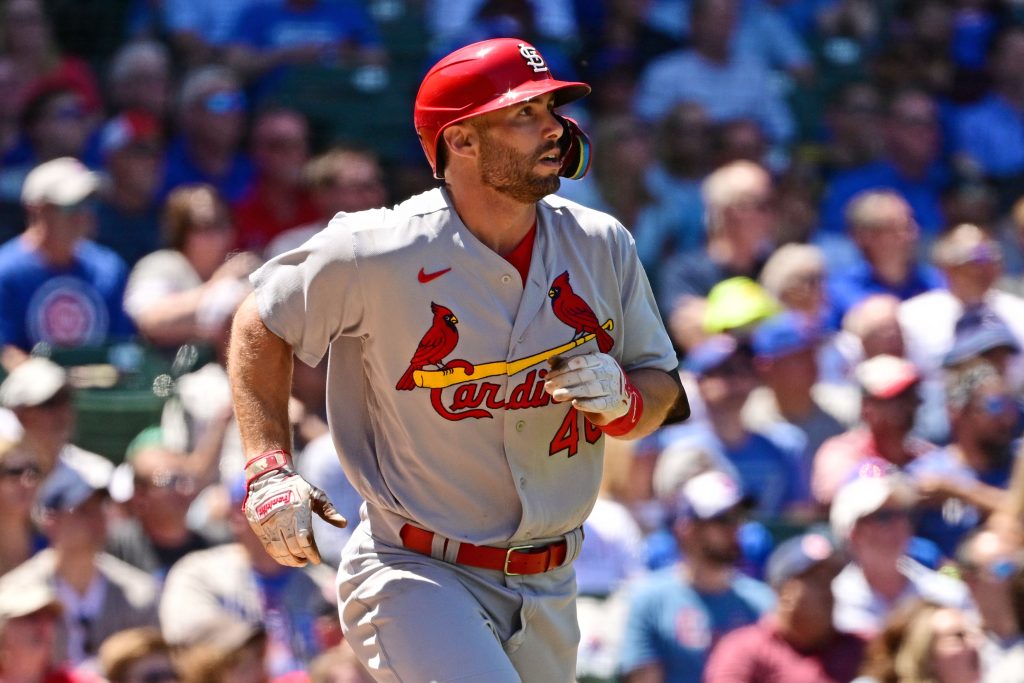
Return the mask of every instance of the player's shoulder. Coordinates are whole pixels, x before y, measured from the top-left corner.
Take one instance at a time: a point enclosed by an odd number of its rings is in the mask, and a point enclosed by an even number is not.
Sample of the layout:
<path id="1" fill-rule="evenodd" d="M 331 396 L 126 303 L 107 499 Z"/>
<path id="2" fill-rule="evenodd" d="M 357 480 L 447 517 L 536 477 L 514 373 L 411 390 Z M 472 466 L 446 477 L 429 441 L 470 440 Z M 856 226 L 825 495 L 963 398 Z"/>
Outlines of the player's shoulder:
<path id="1" fill-rule="evenodd" d="M 377 239 L 382 231 L 393 236 L 436 232 L 438 225 L 448 221 L 451 209 L 439 187 L 411 197 L 400 203 L 393 206 L 350 213 L 339 213 L 329 222 L 326 231 L 345 232 L 355 235 L 371 235 Z"/>
<path id="2" fill-rule="evenodd" d="M 631 239 L 629 232 L 616 218 L 605 212 L 585 206 L 561 196 L 553 194 L 545 197 L 538 203 L 538 209 L 559 225 L 561 229 L 575 229 L 587 235 L 606 238 Z"/>

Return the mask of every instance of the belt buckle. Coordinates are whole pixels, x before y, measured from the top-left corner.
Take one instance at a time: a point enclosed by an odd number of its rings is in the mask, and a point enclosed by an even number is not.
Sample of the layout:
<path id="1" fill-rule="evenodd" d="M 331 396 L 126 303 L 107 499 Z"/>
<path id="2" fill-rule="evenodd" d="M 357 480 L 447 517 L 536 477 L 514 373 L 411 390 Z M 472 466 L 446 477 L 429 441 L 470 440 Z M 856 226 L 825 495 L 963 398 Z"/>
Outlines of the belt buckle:
<path id="1" fill-rule="evenodd" d="M 532 544 L 530 545 L 511 546 L 506 550 L 503 571 L 506 576 L 518 576 L 522 574 L 509 571 L 509 566 L 512 553 L 518 551 L 533 549 L 538 546 Z"/>

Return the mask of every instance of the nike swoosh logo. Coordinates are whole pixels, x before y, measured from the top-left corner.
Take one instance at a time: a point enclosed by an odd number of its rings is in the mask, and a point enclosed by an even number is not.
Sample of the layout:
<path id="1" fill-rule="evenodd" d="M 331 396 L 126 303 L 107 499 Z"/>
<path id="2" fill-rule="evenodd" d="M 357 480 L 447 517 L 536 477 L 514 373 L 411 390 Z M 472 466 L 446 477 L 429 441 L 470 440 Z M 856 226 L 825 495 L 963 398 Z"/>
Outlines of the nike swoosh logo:
<path id="1" fill-rule="evenodd" d="M 426 273 L 423 268 L 420 269 L 417 276 L 419 282 L 425 284 L 445 274 L 451 270 L 451 267 L 431 273 Z"/>

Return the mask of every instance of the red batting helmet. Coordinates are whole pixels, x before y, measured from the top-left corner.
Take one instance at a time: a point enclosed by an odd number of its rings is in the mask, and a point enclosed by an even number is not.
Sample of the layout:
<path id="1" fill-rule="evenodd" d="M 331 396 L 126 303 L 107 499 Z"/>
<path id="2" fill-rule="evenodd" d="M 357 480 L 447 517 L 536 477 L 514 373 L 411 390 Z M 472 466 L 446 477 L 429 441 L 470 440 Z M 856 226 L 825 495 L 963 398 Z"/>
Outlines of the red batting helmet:
<path id="1" fill-rule="evenodd" d="M 422 146 L 436 177 L 441 177 L 438 172 L 438 152 L 443 130 L 452 124 L 548 93 L 555 93 L 555 106 L 560 106 L 589 94 L 590 88 L 586 83 L 555 80 L 545 61 L 533 46 L 523 40 L 512 38 L 498 38 L 478 42 L 459 49 L 445 57 L 432 67 L 422 81 L 415 101 L 414 124 Z M 567 129 L 565 137 L 578 135 L 580 139 L 569 141 L 579 148 L 575 168 L 561 174 L 580 178 L 589 164 L 589 148 L 586 137 L 574 122 L 570 126 L 560 117 Z"/>

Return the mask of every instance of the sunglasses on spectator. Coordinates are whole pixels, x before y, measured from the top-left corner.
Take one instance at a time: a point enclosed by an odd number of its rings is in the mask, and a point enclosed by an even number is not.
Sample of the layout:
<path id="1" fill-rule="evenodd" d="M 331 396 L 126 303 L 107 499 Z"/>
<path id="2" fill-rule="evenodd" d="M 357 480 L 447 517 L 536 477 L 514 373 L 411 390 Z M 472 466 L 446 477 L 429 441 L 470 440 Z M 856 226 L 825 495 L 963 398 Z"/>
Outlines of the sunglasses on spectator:
<path id="1" fill-rule="evenodd" d="M 724 512 L 706 519 L 705 522 L 723 525 L 737 525 L 742 524 L 746 517 L 745 511 L 737 508 L 733 508 Z"/>
<path id="2" fill-rule="evenodd" d="M 893 508 L 891 509 L 881 509 L 863 517 L 862 521 L 884 524 L 888 524 L 901 521 L 906 521 L 909 517 L 909 511 L 902 508 Z"/>
<path id="3" fill-rule="evenodd" d="M 149 477 L 136 477 L 135 482 L 137 486 L 149 486 L 159 489 L 172 489 L 180 493 L 188 494 L 195 490 L 195 479 L 189 475 L 178 473 L 174 473 L 158 470 Z"/>
<path id="4" fill-rule="evenodd" d="M 0 467 L 0 478 L 19 478 L 23 484 L 30 484 L 38 482 L 41 476 L 41 471 L 38 466 L 31 464 L 25 465 Z"/>
<path id="5" fill-rule="evenodd" d="M 217 114 L 237 113 L 245 111 L 246 107 L 246 99 L 243 93 L 236 91 L 220 91 L 206 96 L 202 101 L 203 105 L 207 112 Z"/>
<path id="6" fill-rule="evenodd" d="M 52 114 L 55 118 L 62 120 L 80 120 L 84 118 L 85 113 L 82 107 L 77 104 L 69 103 L 60 106 L 53 111 Z"/>
<path id="7" fill-rule="evenodd" d="M 989 395 L 984 398 L 984 399 L 975 403 L 981 412 L 991 417 L 996 417 L 1008 414 L 1014 410 L 1015 405 L 1012 399 L 1008 396 Z"/>

